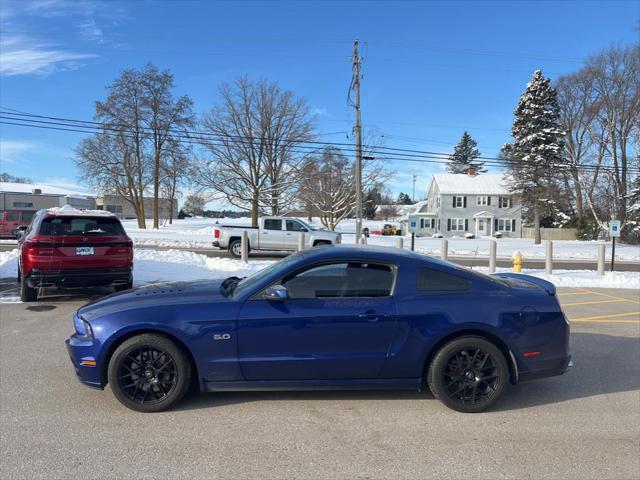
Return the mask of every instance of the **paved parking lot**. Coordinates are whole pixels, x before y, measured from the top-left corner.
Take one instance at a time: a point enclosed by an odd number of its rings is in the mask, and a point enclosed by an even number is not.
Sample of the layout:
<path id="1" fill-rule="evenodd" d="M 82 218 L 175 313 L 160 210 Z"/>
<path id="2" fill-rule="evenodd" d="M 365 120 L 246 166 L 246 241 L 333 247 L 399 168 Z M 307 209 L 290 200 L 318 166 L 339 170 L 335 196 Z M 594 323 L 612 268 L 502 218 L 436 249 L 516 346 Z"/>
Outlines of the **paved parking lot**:
<path id="1" fill-rule="evenodd" d="M 495 411 L 468 416 L 448 410 L 428 394 L 407 392 L 226 393 L 190 396 L 176 411 L 146 415 L 126 410 L 110 394 L 82 387 L 76 380 L 62 342 L 72 330 L 71 312 L 87 300 L 86 294 L 45 299 L 34 305 L 0 304 L 0 478 L 303 478 L 598 478 L 640 478 L 640 293 L 628 290 L 562 289 L 559 294 L 566 312 L 573 322 L 571 344 L 576 366 L 568 375 L 514 386 Z"/>

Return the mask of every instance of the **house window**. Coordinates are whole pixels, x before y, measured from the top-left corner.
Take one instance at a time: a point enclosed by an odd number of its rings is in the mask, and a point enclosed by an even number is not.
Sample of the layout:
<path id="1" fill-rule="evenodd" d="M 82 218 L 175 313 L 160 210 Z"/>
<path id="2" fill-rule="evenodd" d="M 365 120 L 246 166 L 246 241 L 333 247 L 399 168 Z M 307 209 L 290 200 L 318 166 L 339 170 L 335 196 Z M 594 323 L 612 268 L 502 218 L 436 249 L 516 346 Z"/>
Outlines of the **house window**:
<path id="1" fill-rule="evenodd" d="M 26 202 L 14 201 L 13 203 L 13 207 L 18 208 L 33 208 L 33 202 Z"/>
<path id="2" fill-rule="evenodd" d="M 499 197 L 499 208 L 510 208 L 511 206 L 511 199 L 508 197 L 501 197 L 503 196 Z"/>
<path id="3" fill-rule="evenodd" d="M 431 221 L 431 226 L 430 224 L 431 229 L 434 229 L 435 227 L 435 218 L 432 218 Z"/>
<path id="4" fill-rule="evenodd" d="M 462 218 L 454 218 L 452 219 L 451 220 L 451 230 L 454 231 L 465 231 L 465 220 Z"/>
<path id="5" fill-rule="evenodd" d="M 456 208 L 464 208 L 465 206 L 465 197 L 461 196 L 454 196 L 453 199 L 453 207 Z"/>
<path id="6" fill-rule="evenodd" d="M 421 218 L 420 221 L 420 228 L 423 229 L 425 228 L 425 223 L 424 218 Z"/>
<path id="7" fill-rule="evenodd" d="M 477 205 L 480 206 L 485 206 L 489 204 L 488 201 L 488 197 L 486 196 L 478 196 L 477 199 Z"/>
<path id="8" fill-rule="evenodd" d="M 439 209 L 440 205 L 440 197 L 437 197 L 437 206 Z"/>
<path id="9" fill-rule="evenodd" d="M 497 220 L 498 224 L 498 231 L 508 231 L 506 232 L 512 231 L 512 219 L 499 219 Z"/>

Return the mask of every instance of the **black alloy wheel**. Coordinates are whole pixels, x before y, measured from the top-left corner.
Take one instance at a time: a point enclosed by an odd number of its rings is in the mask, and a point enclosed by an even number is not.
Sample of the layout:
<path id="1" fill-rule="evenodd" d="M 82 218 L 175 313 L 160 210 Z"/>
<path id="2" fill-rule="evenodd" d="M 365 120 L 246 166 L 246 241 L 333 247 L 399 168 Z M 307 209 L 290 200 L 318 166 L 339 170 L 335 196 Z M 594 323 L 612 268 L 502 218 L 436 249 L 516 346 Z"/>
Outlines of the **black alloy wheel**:
<path id="1" fill-rule="evenodd" d="M 429 369 L 428 376 L 429 387 L 437 398 L 450 408 L 463 412 L 478 412 L 486 410 L 491 406 L 502 396 L 508 381 L 508 368 L 504 355 L 495 345 L 482 337 L 469 337 L 458 338 L 444 346 L 436 355 Z"/>
<path id="2" fill-rule="evenodd" d="M 150 334 L 141 334 L 125 341 L 115 351 L 109 364 L 108 375 L 111 388 L 118 400 L 129 408 L 144 412 L 153 412 L 167 409 L 176 404 L 184 395 L 189 388 L 191 372 L 189 361 L 181 350 L 169 339 L 160 335 Z"/>

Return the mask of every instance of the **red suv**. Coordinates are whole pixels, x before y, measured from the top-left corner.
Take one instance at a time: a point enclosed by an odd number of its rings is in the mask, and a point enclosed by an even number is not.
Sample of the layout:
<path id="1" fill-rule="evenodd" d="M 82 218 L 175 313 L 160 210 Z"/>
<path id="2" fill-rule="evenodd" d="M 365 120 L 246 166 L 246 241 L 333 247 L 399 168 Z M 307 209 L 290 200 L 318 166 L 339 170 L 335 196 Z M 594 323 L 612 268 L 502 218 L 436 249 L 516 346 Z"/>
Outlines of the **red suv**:
<path id="1" fill-rule="evenodd" d="M 116 291 L 132 288 L 133 252 L 133 245 L 116 216 L 107 212 L 77 210 L 61 208 L 38 211 L 19 241 L 20 252 L 18 278 L 20 285 L 21 300 L 26 301 L 36 301 L 40 288 L 51 287 L 115 286 Z"/>

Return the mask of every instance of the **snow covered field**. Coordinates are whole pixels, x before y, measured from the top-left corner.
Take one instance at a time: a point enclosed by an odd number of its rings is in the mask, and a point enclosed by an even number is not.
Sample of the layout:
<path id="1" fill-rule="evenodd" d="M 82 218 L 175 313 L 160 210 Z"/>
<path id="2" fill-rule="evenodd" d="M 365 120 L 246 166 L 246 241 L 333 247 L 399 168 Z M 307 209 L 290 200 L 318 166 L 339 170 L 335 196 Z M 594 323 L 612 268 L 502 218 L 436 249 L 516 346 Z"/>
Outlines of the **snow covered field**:
<path id="1" fill-rule="evenodd" d="M 236 259 L 222 258 L 210 258 L 201 254 L 179 250 L 166 250 L 140 249 L 135 252 L 134 283 L 137 286 L 160 281 L 187 281 L 201 279 L 219 279 L 231 276 L 247 276 L 273 263 L 269 260 L 251 260 L 247 265 Z M 552 275 L 547 275 L 541 270 L 524 270 L 523 273 L 533 275 L 550 281 L 560 287 L 623 288 L 640 289 L 640 272 L 607 272 L 604 277 L 598 277 L 595 271 L 581 271 L 558 270 Z M 17 273 L 18 249 L 7 252 L 0 252 L 0 278 L 15 278 Z M 11 303 L 19 301 L 16 290 L 0 296 L 0 303 Z M 474 269 L 486 273 L 487 267 L 478 267 Z M 511 271 L 504 268 L 497 271 Z"/>
<path id="2" fill-rule="evenodd" d="M 216 221 L 222 224 L 250 225 L 250 218 L 234 219 L 219 219 L 195 218 L 193 219 L 175 220 L 172 225 L 166 225 L 157 230 L 137 228 L 137 222 L 129 220 L 123 223 L 127 232 L 137 245 L 183 248 L 211 248 Z M 554 241 L 554 259 L 572 259 L 595 260 L 597 256 L 597 245 L 601 242 L 563 241 Z M 545 258 L 545 244 L 535 245 L 531 239 L 505 239 L 497 239 L 497 256 L 502 257 L 509 257 L 518 250 L 527 258 Z M 489 253 L 489 238 L 469 239 L 453 237 L 449 239 L 449 256 L 472 256 L 487 257 Z M 432 238 L 416 238 L 416 250 L 422 253 L 440 256 L 441 240 Z M 640 261 L 640 246 L 617 244 L 616 249 L 616 259 L 623 260 Z M 337 230 L 343 233 L 343 244 L 355 244 L 355 220 L 347 220 L 340 223 Z M 395 237 L 371 236 L 367 239 L 369 244 L 395 246 Z M 381 229 L 385 221 L 365 221 L 363 225 L 372 231 Z M 404 244 L 406 249 L 410 247 L 410 236 L 405 236 Z M 321 227 L 319 219 L 314 219 L 313 226 Z M 610 258 L 611 246 L 607 244 L 607 258 Z"/>

